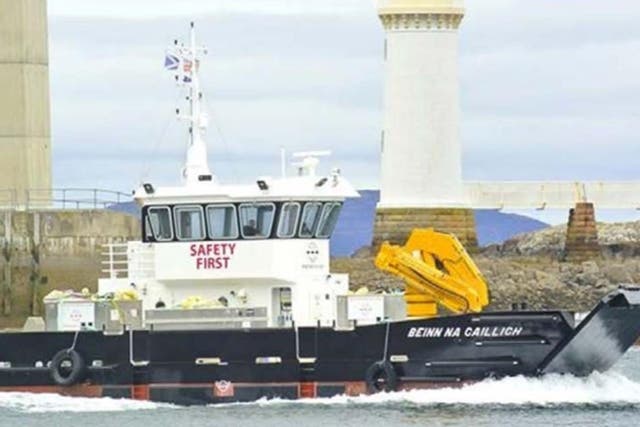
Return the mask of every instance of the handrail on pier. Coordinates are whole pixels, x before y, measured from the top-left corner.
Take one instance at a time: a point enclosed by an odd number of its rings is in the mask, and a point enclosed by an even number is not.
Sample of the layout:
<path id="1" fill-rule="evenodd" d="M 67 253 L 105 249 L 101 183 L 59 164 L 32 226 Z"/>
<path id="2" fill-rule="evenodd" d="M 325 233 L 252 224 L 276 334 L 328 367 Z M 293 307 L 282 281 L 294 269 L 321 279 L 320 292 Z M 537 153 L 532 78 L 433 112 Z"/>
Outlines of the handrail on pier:
<path id="1" fill-rule="evenodd" d="M 129 202 L 133 200 L 132 195 L 124 192 L 97 188 L 80 188 L 68 187 L 70 188 L 30 189 L 20 191 L 13 189 L 0 189 L 0 209 L 10 210 L 59 209 L 102 209 L 125 202 Z"/>

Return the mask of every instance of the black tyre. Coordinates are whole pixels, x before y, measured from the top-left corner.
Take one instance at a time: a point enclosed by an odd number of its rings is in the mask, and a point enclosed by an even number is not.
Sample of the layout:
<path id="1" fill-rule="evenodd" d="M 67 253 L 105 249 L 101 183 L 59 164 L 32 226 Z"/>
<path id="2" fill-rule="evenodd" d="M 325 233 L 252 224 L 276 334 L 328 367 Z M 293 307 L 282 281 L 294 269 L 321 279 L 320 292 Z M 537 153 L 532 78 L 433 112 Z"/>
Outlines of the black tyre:
<path id="1" fill-rule="evenodd" d="M 397 376 L 393 366 L 389 361 L 378 361 L 371 365 L 366 372 L 365 379 L 369 393 L 388 392 L 395 391 L 397 384 Z"/>
<path id="2" fill-rule="evenodd" d="M 51 361 L 50 369 L 51 377 L 56 384 L 62 386 L 70 386 L 76 384 L 84 378 L 86 367 L 85 363 L 82 357 L 77 351 L 65 349 L 56 353 Z"/>

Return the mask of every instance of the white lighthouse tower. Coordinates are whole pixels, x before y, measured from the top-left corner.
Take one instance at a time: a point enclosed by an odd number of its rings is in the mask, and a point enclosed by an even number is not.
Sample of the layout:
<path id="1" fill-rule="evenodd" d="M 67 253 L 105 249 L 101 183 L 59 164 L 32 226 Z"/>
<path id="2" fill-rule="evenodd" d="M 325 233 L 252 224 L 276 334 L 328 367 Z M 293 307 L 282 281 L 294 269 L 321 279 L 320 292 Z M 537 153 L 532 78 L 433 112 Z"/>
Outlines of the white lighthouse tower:
<path id="1" fill-rule="evenodd" d="M 378 12 L 386 33 L 385 44 L 385 67 L 384 118 L 381 153 L 381 194 L 376 220 L 375 240 L 403 241 L 410 230 L 416 227 L 432 227 L 457 234 L 462 241 L 472 245 L 476 242 L 473 215 L 466 202 L 462 183 L 461 152 L 459 136 L 458 29 L 464 15 L 463 0 L 378 0 Z"/>

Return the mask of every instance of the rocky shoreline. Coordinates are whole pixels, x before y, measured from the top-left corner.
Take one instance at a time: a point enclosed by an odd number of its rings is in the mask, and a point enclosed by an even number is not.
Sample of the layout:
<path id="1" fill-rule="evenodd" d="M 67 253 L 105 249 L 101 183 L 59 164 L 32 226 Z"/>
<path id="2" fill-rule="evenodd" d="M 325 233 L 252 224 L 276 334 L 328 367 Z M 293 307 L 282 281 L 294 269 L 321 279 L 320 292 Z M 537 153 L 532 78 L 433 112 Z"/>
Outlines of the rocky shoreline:
<path id="1" fill-rule="evenodd" d="M 560 226 L 518 236 L 500 245 L 495 245 L 484 248 L 473 257 L 488 282 L 491 294 L 490 310 L 508 310 L 515 304 L 525 303 L 529 309 L 561 308 L 576 311 L 587 311 L 606 293 L 622 284 L 640 284 L 640 222 L 614 224 L 598 224 L 598 231 L 604 256 L 596 260 L 574 263 L 560 261 L 564 245 L 564 232 L 567 226 Z M 375 270 L 371 250 L 363 249 L 351 258 L 332 258 L 332 271 L 339 273 L 349 273 L 352 290 L 366 285 L 370 290 L 390 290 L 403 288 L 402 281 L 388 274 Z"/>

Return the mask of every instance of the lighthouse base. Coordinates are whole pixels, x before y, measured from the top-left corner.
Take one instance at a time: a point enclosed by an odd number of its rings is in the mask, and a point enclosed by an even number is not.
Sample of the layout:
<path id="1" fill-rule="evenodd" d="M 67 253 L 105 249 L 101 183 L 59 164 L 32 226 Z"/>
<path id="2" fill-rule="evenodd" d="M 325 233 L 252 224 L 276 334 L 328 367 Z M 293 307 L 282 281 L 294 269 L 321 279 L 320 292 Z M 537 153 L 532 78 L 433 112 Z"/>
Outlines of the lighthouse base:
<path id="1" fill-rule="evenodd" d="M 377 208 L 374 228 L 373 247 L 377 248 L 382 242 L 387 241 L 393 244 L 404 244 L 411 231 L 416 228 L 433 228 L 438 231 L 454 234 L 468 251 L 475 251 L 478 247 L 478 243 L 473 210 L 466 208 Z"/>

